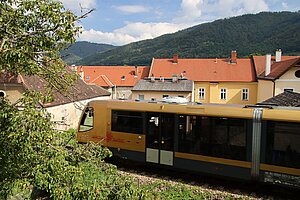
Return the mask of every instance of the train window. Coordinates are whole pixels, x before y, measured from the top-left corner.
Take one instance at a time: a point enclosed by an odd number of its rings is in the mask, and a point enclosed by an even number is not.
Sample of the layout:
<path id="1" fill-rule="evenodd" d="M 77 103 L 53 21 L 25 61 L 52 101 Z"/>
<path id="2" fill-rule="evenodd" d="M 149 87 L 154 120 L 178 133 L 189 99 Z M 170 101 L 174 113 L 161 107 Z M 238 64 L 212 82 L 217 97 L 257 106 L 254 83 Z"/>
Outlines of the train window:
<path id="1" fill-rule="evenodd" d="M 246 136 L 247 124 L 246 120 L 242 119 L 220 118 L 207 117 L 195 116 L 189 116 L 179 115 L 179 151 L 182 152 L 211 156 L 233 159 L 238 160 L 246 160 Z"/>
<path id="2" fill-rule="evenodd" d="M 142 134 L 143 132 L 143 121 L 142 114 L 141 112 L 127 111 L 121 111 L 113 110 L 112 113 L 112 131 L 124 132 L 131 133 Z"/>
<path id="3" fill-rule="evenodd" d="M 246 124 L 246 120 L 242 119 L 222 118 L 214 118 L 214 128 L 212 132 L 211 141 L 212 149 L 211 153 L 213 156 L 232 159 L 241 160 L 246 160 L 246 132 L 247 128 Z"/>
<path id="4" fill-rule="evenodd" d="M 266 156 L 266 163 L 276 165 L 289 167 L 300 168 L 300 125 L 299 123 L 283 122 L 267 121 L 267 133 Z"/>
<path id="5" fill-rule="evenodd" d="M 90 108 L 86 108 L 81 119 L 79 128 L 79 132 L 87 131 L 92 129 L 93 128 L 94 118 L 93 112 L 93 108 L 89 107 Z"/>

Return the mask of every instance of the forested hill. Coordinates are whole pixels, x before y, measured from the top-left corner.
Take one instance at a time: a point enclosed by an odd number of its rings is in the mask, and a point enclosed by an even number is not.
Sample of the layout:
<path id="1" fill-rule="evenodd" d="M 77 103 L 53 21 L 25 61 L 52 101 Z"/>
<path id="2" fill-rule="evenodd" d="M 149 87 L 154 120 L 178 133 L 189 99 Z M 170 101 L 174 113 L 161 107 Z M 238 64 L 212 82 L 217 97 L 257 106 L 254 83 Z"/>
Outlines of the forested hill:
<path id="1" fill-rule="evenodd" d="M 102 52 L 115 48 L 116 46 L 105 44 L 100 44 L 87 42 L 83 41 L 79 41 L 70 46 L 69 48 L 61 52 L 63 60 L 68 64 L 73 64 L 79 60 L 86 57 L 87 56 L 94 54 L 98 52 Z"/>
<path id="2" fill-rule="evenodd" d="M 259 54 L 263 54 L 275 52 L 279 47 L 285 55 L 290 54 L 299 54 L 300 50 L 300 11 L 297 12 L 264 12 L 257 14 L 250 14 L 219 20 L 209 23 L 202 24 L 171 34 L 167 34 L 154 39 L 137 42 L 126 45 L 101 53 L 96 53 L 81 60 L 76 64 L 89 65 L 150 65 L 152 58 L 163 58 L 172 57 L 173 54 L 178 53 L 179 57 L 183 57 L 187 58 L 192 57 L 227 57 L 232 50 L 237 50 L 239 57 L 245 57 L 254 53 Z"/>

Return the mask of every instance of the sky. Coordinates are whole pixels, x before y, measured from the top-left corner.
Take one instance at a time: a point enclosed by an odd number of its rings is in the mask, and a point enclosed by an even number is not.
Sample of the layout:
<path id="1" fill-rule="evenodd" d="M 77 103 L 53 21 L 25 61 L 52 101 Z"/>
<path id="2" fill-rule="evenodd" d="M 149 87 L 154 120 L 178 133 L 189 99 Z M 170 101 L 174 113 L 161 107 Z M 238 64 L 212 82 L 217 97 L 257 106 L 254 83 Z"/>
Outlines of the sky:
<path id="1" fill-rule="evenodd" d="M 300 0 L 60 0 L 68 10 L 72 10 L 77 16 L 91 9 L 96 9 L 86 18 L 81 20 L 79 23 L 83 30 L 81 35 L 77 39 L 77 41 L 85 41 L 108 44 L 119 46 L 138 41 L 147 39 L 151 39 L 167 33 L 173 33 L 192 26 L 207 22 L 211 22 L 218 19 L 227 18 L 244 14 L 253 14 L 265 11 L 300 11 Z"/>

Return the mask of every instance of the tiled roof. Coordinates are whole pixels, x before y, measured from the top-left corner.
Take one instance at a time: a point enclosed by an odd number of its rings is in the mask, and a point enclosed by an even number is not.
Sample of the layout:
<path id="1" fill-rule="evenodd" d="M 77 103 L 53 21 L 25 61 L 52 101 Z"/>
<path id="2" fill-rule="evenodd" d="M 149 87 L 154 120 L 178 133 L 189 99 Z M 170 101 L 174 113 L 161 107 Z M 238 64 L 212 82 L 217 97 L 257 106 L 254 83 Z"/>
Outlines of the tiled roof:
<path id="1" fill-rule="evenodd" d="M 288 106 L 299 107 L 300 105 L 300 93 L 293 92 L 289 91 L 285 91 L 285 92 L 279 94 L 262 102 L 262 104 L 274 104 L 278 106 Z"/>
<path id="2" fill-rule="evenodd" d="M 78 66 L 77 71 L 79 74 L 82 70 L 84 73 L 84 81 L 87 83 L 93 83 L 103 87 L 111 87 L 115 85 L 118 86 L 129 86 L 133 87 L 136 83 L 138 80 L 143 79 L 143 78 L 148 76 L 149 71 L 149 67 L 145 66 L 137 66 L 137 68 L 134 67 L 136 66 Z"/>
<path id="3" fill-rule="evenodd" d="M 299 56 L 282 56 L 280 62 L 275 62 L 275 58 L 276 57 L 272 56 L 271 61 L 271 73 L 266 76 L 265 75 L 266 56 L 253 56 L 254 63 L 256 71 L 257 76 L 261 78 L 264 77 L 274 79 L 278 78 L 282 75 L 293 65 L 297 62 L 300 58 Z"/>
<path id="4" fill-rule="evenodd" d="M 54 101 L 43 105 L 45 107 L 49 107 L 63 104 L 70 103 L 76 101 L 84 100 L 103 96 L 109 96 L 110 94 L 108 91 L 98 86 L 94 85 L 88 85 L 78 78 L 78 79 L 73 87 L 69 88 L 69 94 L 66 96 L 57 91 L 53 91 Z M 4 80 L 0 78 L 0 83 L 2 82 L 1 81 L 7 83 L 18 83 L 23 84 L 24 88 L 29 90 L 41 92 L 45 92 L 45 87 L 47 83 L 44 79 L 37 76 L 26 76 L 24 75 L 12 76 L 9 79 L 9 75 L 2 73 L 0 76 L 1 77 L 6 77 L 6 80 Z"/>
<path id="5" fill-rule="evenodd" d="M 170 91 L 177 92 L 192 92 L 193 88 L 193 81 L 191 80 L 179 80 L 174 82 L 165 80 L 164 81 L 154 80 L 156 81 L 144 80 L 139 80 L 135 86 L 133 87 L 132 91 L 167 91 L 172 92 Z"/>
<path id="6" fill-rule="evenodd" d="M 149 77 L 153 75 L 156 77 L 172 77 L 172 75 L 177 74 L 179 77 L 181 73 L 185 77 L 190 80 L 196 81 L 200 81 L 219 82 L 219 81 L 226 82 L 251 82 L 256 81 L 255 70 L 252 62 L 250 58 L 240 59 L 236 59 L 236 63 L 229 62 L 229 59 L 224 58 L 206 59 L 181 59 L 179 58 L 177 63 L 172 59 L 153 59 L 152 66 L 150 70 Z"/>

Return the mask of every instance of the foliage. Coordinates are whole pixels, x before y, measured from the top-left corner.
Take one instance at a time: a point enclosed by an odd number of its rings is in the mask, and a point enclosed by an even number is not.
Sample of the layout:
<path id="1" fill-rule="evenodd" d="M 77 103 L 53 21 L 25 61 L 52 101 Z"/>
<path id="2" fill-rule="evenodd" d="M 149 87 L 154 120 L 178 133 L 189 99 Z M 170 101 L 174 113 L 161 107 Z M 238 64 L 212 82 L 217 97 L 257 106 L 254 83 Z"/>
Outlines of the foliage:
<path id="1" fill-rule="evenodd" d="M 0 181 L 0 197 L 5 199 L 13 197 L 28 198 L 34 198 L 37 196 L 45 195 L 54 199 L 127 199 L 138 198 L 142 195 L 130 179 L 118 176 L 115 166 L 104 162 L 104 158 L 112 154 L 108 149 L 96 144 L 91 143 L 85 144 L 78 144 L 75 140 L 75 131 L 71 131 L 64 133 L 57 132 L 52 129 L 52 124 L 48 118 L 44 110 L 38 111 L 36 105 L 40 99 L 39 95 L 30 93 L 19 102 L 24 106 L 21 112 L 4 99 L 0 98 Z"/>
<path id="2" fill-rule="evenodd" d="M 92 43 L 83 41 L 80 41 L 76 42 L 65 50 L 61 51 L 62 57 L 62 58 L 66 63 L 70 65 L 73 64 L 83 58 L 93 54 L 94 53 L 101 52 L 99 53 L 115 48 L 115 46 L 106 44 L 102 44 Z"/>
<path id="3" fill-rule="evenodd" d="M 300 12 L 263 12 L 255 15 L 251 14 L 219 20 L 209 23 L 201 24 L 172 34 L 168 34 L 149 40 L 140 41 L 126 45 L 101 53 L 96 53 L 81 60 L 76 64 L 81 65 L 146 65 L 150 66 L 152 58 L 170 58 L 175 54 L 179 54 L 179 57 L 186 58 L 204 58 L 209 57 L 213 58 L 220 57 L 229 57 L 232 50 L 237 50 L 239 57 L 246 57 L 253 53 L 265 55 L 267 53 L 275 53 L 276 49 L 281 48 L 285 54 L 300 54 L 300 49 L 299 45 L 300 41 Z"/>
<path id="4" fill-rule="evenodd" d="M 115 167 L 104 162 L 104 158 L 111 154 L 109 150 L 95 144 L 78 144 L 75 140 L 74 131 L 63 133 L 55 131 L 46 111 L 40 108 L 40 103 L 50 98 L 28 90 L 16 104 L 12 104 L 0 96 L 0 199 L 34 199 L 43 197 L 53 199 L 125 199 L 140 198 L 141 194 L 132 183 L 130 179 L 117 176 Z M 77 20 L 86 16 L 85 14 L 78 17 L 63 8 L 61 1 L 51 0 L 0 0 L 0 72 L 12 75 L 21 73 L 29 76 L 34 75 L 41 77 L 49 83 L 49 88 L 61 92 L 67 91 L 75 77 L 67 71 L 65 65 L 60 58 L 60 50 L 69 43 L 75 41 L 75 37 L 81 29 L 74 24 Z"/>
<path id="5" fill-rule="evenodd" d="M 65 68 L 65 64 L 61 61 L 59 51 L 64 48 L 70 43 L 75 42 L 75 37 L 81 29 L 75 25 L 76 21 L 84 16 L 76 17 L 71 11 L 65 10 L 60 1 L 46 0 L 1 0 L 0 11 L 0 71 L 4 70 L 12 74 L 22 73 L 26 75 L 37 75 L 43 78 L 48 82 L 50 87 L 62 91 L 73 83 L 75 76 L 70 75 Z"/>

